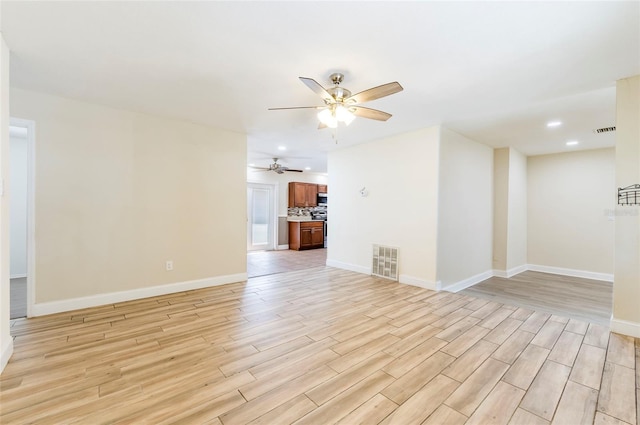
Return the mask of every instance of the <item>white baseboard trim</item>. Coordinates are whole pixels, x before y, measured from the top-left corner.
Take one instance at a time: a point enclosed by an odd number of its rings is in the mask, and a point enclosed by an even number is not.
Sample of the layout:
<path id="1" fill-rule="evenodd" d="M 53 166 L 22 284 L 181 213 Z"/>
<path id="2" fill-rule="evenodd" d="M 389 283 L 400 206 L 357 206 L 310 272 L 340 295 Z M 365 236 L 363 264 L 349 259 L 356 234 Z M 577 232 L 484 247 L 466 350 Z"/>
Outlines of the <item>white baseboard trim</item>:
<path id="1" fill-rule="evenodd" d="M 617 319 L 612 316 L 610 323 L 610 328 L 611 332 L 622 334 L 636 338 L 640 338 L 640 323 L 633 322 Z"/>
<path id="2" fill-rule="evenodd" d="M 523 265 L 518 266 L 505 271 L 506 270 L 498 270 L 494 269 L 493 272 L 493 276 L 496 277 L 506 278 L 510 278 L 518 274 L 528 270 L 528 266 L 527 264 L 523 264 Z"/>
<path id="3" fill-rule="evenodd" d="M 444 287 L 441 281 L 434 282 L 406 275 L 399 275 L 399 282 L 432 290 L 445 290 L 456 293 L 492 277 L 510 278 L 518 274 L 528 270 L 561 275 L 571 276 L 604 281 L 613 282 L 613 274 L 609 274 L 578 270 L 547 266 L 525 264 L 506 270 L 489 270 Z M 370 275 L 371 271 L 370 268 L 338 261 L 327 259 L 326 264 L 328 266 Z"/>
<path id="4" fill-rule="evenodd" d="M 338 268 L 355 272 L 364 274 L 371 275 L 371 267 L 365 267 L 353 264 L 341 262 L 336 260 L 327 259 L 326 264 L 327 266 L 332 267 Z"/>
<path id="5" fill-rule="evenodd" d="M 399 283 L 420 287 L 426 289 L 438 291 L 441 285 L 440 282 L 433 282 L 418 278 L 406 275 L 399 275 Z M 371 275 L 371 268 L 358 265 L 327 259 L 326 264 L 328 266 L 351 271 L 362 274 Z"/>
<path id="6" fill-rule="evenodd" d="M 489 270 L 484 272 L 483 272 L 442 288 L 443 289 L 450 292 L 456 293 L 460 291 L 476 284 L 494 276 L 494 270 Z"/>
<path id="7" fill-rule="evenodd" d="M 25 274 L 20 274 L 10 275 L 10 279 L 22 278 L 26 278 L 27 276 L 26 272 Z"/>
<path id="8" fill-rule="evenodd" d="M 279 245 L 277 246 L 277 250 L 287 250 L 289 249 L 289 245 L 287 244 L 283 245 Z"/>
<path id="9" fill-rule="evenodd" d="M 441 282 L 439 281 L 434 282 L 406 275 L 399 275 L 399 283 L 406 284 L 419 287 L 426 289 L 437 291 L 441 290 Z"/>
<path id="10" fill-rule="evenodd" d="M 506 270 L 496 270 L 496 269 L 479 274 L 463 280 L 442 289 L 452 292 L 458 292 L 483 281 L 491 277 L 510 278 L 518 274 L 529 270 L 534 271 L 560 275 L 584 278 L 604 281 L 613 282 L 613 274 L 609 274 L 586 271 L 571 269 L 548 266 L 525 264 Z"/>
<path id="11" fill-rule="evenodd" d="M 2 351 L 0 354 L 0 373 L 3 371 L 13 353 L 13 338 L 9 336 L 9 341 L 2 347 Z"/>
<path id="12" fill-rule="evenodd" d="M 613 274 L 595 272 L 548 266 L 529 264 L 526 268 L 531 271 L 541 272 L 568 276 L 577 277 L 602 281 L 613 282 Z"/>
<path id="13" fill-rule="evenodd" d="M 181 282 L 110 293 L 71 299 L 34 304 L 32 311 L 33 316 L 39 316 L 98 306 L 139 299 L 157 296 L 220 285 L 239 282 L 247 280 L 247 273 L 240 273 L 231 275 L 219 276 L 204 279 Z"/>

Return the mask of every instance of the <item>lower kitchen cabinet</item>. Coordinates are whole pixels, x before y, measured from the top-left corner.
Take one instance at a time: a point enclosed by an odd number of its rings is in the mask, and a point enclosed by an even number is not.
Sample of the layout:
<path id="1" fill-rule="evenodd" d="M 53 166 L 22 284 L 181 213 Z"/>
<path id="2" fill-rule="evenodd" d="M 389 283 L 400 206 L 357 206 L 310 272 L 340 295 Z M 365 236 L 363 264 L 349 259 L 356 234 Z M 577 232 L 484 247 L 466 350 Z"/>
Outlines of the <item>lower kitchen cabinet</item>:
<path id="1" fill-rule="evenodd" d="M 324 247 L 324 221 L 303 221 L 301 222 L 289 222 L 289 248 L 295 250 L 322 248 Z"/>

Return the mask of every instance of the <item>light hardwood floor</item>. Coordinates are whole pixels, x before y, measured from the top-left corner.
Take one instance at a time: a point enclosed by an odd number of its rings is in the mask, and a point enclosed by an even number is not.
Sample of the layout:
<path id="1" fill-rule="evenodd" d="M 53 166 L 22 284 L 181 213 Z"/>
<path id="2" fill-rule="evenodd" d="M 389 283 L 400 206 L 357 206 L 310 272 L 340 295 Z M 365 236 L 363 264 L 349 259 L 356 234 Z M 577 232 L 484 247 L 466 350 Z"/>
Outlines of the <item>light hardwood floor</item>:
<path id="1" fill-rule="evenodd" d="M 248 424 L 493 424 L 636 424 L 640 391 L 640 340 L 609 333 L 604 326 L 460 294 L 436 292 L 322 266 L 311 270 L 266 276 L 239 283 L 33 319 L 14 320 L 15 352 L 0 379 L 0 423 L 5 424 Z"/>
<path id="2" fill-rule="evenodd" d="M 531 271 L 526 271 L 510 278 L 493 277 L 460 292 L 462 294 L 491 299 L 493 301 L 524 307 L 553 314 L 558 314 L 603 325 L 608 327 L 612 313 L 613 287 L 611 282 L 602 281 Z"/>
<path id="3" fill-rule="evenodd" d="M 289 250 L 253 251 L 247 253 L 247 273 L 249 278 L 293 271 L 305 270 L 311 268 L 323 266 L 326 264 L 326 248 L 302 250 L 301 251 Z"/>

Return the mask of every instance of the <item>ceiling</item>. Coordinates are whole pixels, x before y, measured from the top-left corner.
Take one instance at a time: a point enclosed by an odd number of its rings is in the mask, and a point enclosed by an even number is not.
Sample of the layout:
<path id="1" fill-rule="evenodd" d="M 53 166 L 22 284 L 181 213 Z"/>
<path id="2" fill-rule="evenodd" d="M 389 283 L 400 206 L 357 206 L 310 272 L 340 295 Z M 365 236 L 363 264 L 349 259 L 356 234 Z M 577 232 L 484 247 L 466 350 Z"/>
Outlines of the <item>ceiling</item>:
<path id="1" fill-rule="evenodd" d="M 293 2 L 188 2 L 184 1 L 116 2 L 1 2 L 0 28 L 11 51 L 11 86 L 142 112 L 181 119 L 248 134 L 249 162 L 266 167 L 274 155 L 282 158 L 283 165 L 325 172 L 327 151 L 440 124 L 480 142 L 496 147 L 511 146 L 529 155 L 613 146 L 613 134 L 595 135 L 592 129 L 615 125 L 615 80 L 640 74 L 640 2 L 339 2 L 317 1 Z M 299 76 L 310 77 L 329 87 L 328 75 L 337 71 L 345 74 L 343 85 L 354 93 L 392 81 L 401 82 L 405 91 L 366 104 L 394 115 L 387 123 L 358 118 L 348 127 L 339 127 L 335 141 L 331 129 L 318 130 L 314 110 L 268 111 L 269 107 L 322 105 L 321 99 L 298 80 Z M 562 126 L 550 129 L 545 124 L 551 120 L 562 120 Z M 578 140 L 578 147 L 567 148 L 565 141 Z"/>

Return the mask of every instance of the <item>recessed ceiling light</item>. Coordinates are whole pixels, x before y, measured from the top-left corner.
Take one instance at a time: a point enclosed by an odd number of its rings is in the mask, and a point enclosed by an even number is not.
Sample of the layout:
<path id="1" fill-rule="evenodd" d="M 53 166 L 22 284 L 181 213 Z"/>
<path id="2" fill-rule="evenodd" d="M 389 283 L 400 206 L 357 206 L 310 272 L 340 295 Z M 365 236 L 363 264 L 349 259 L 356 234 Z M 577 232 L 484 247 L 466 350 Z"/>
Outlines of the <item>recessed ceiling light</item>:
<path id="1" fill-rule="evenodd" d="M 278 146 L 278 150 L 281 151 L 285 151 L 287 148 L 284 146 Z"/>
<path id="2" fill-rule="evenodd" d="M 311 170 L 311 167 L 307 166 L 306 168 L 305 166 L 305 170 Z"/>
<path id="3" fill-rule="evenodd" d="M 560 121 L 551 121 L 547 123 L 547 127 L 551 128 L 560 126 L 563 123 Z"/>
<path id="4" fill-rule="evenodd" d="M 579 144 L 579 142 L 574 140 L 575 141 L 568 141 L 566 142 L 566 146 L 575 146 Z"/>
<path id="5" fill-rule="evenodd" d="M 255 166 L 255 163 L 250 163 L 247 165 L 251 166 Z"/>

